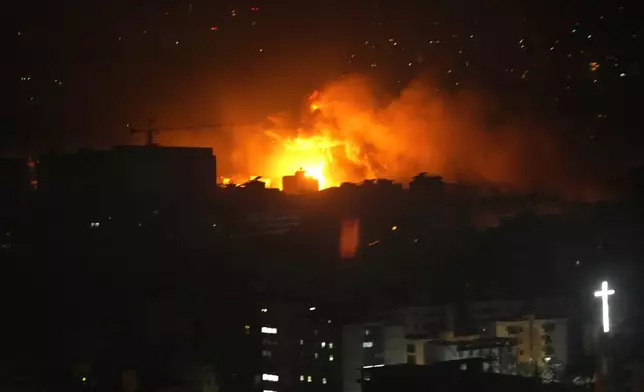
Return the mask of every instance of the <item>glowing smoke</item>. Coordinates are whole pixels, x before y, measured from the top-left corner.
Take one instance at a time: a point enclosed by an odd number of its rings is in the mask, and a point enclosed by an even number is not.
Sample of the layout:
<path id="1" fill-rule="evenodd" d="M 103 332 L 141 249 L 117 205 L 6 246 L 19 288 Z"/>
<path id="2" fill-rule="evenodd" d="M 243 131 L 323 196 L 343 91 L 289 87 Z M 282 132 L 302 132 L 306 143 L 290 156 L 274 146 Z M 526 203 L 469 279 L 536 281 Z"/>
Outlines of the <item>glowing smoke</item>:
<path id="1" fill-rule="evenodd" d="M 281 176 L 291 174 L 300 167 L 311 166 L 323 173 L 329 186 L 347 181 L 356 182 L 368 178 L 389 178 L 407 182 L 415 173 L 426 172 L 443 176 L 448 181 L 462 181 L 492 184 L 521 191 L 546 190 L 571 196 L 596 196 L 586 176 L 572 167 L 562 145 L 555 142 L 554 131 L 532 119 L 514 118 L 512 113 L 502 111 L 479 94 L 461 93 L 448 97 L 435 91 L 427 81 L 416 81 L 404 89 L 397 98 L 385 100 L 378 96 L 367 79 L 357 76 L 330 83 L 313 96 L 303 107 L 300 116 L 274 114 L 261 124 L 237 126 L 225 144 L 219 139 L 214 146 L 220 162 L 228 160 L 230 165 L 228 176 L 236 174 L 246 178 L 250 175 L 260 175 L 271 179 L 273 184 L 279 183 Z M 324 168 L 318 167 L 320 160 L 324 160 Z M 493 117 L 502 121 L 490 121 Z"/>

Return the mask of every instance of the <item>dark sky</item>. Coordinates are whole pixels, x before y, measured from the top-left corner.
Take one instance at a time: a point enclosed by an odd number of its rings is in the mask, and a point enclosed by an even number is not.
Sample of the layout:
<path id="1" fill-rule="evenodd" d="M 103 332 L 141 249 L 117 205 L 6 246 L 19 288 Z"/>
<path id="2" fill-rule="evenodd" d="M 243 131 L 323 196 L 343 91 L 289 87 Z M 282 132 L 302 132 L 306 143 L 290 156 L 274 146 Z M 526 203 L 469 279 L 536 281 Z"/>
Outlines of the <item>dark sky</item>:
<path id="1" fill-rule="evenodd" d="M 430 72 L 441 85 L 445 95 L 456 89 L 482 91 L 512 109 L 559 121 L 580 147 L 597 150 L 598 159 L 612 159 L 616 147 L 635 155 L 641 144 L 638 97 L 641 90 L 641 25 L 634 2 L 584 1 L 409 1 L 377 0 L 301 2 L 297 1 L 213 1 L 191 0 L 87 1 L 70 0 L 62 2 L 37 1 L 13 2 L 8 7 L 9 24 L 3 35 L 13 55 L 2 75 L 6 116 L 0 136 L 1 151 L 21 154 L 53 149 L 102 146 L 129 141 L 124 123 L 143 124 L 148 116 L 167 126 L 213 124 L 232 116 L 221 108 L 238 108 L 252 122 L 276 111 L 293 109 L 314 89 L 347 73 L 367 74 L 392 95 L 414 77 Z M 596 71 L 589 70 L 591 61 L 600 64 Z"/>

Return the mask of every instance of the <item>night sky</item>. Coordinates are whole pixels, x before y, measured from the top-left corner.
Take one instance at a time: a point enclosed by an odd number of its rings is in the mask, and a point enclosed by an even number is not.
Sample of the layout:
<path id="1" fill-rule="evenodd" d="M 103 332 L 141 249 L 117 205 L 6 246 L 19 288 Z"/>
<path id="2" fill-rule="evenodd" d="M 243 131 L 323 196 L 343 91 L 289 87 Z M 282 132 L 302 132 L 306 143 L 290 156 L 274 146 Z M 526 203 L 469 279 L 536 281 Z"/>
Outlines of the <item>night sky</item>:
<path id="1" fill-rule="evenodd" d="M 212 124 L 233 118 L 258 121 L 270 113 L 296 108 L 313 90 L 345 75 L 357 73 L 371 77 L 385 93 L 394 95 L 413 78 L 429 74 L 440 86 L 441 93 L 451 94 L 460 90 L 481 91 L 508 109 L 557 122 L 571 145 L 592 150 L 598 160 L 628 156 L 629 163 L 635 162 L 641 144 L 639 110 L 642 28 L 635 3 L 602 1 L 528 2 L 506 1 L 378 1 L 374 0 L 305 2 L 291 1 L 122 1 L 59 1 L 14 2 L 8 6 L 9 21 L 4 32 L 9 51 L 8 70 L 2 74 L 8 118 L 0 133 L 1 150 L 14 154 L 31 154 L 45 150 L 105 146 L 133 141 L 123 124 L 142 124 L 150 116 L 165 126 Z"/>

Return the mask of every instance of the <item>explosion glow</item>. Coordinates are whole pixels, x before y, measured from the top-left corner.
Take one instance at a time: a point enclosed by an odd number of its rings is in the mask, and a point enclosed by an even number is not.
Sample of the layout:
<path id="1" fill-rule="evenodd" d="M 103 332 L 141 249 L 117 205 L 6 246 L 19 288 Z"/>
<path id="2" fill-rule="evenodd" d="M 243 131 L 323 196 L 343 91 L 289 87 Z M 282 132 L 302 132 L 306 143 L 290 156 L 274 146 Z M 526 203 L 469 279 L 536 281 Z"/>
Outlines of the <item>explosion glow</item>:
<path id="1" fill-rule="evenodd" d="M 325 109 L 330 107 L 323 102 L 319 93 L 315 92 L 309 99 L 309 112 L 305 116 L 311 124 L 308 128 L 299 128 L 293 132 L 280 128 L 264 130 L 263 134 L 269 139 L 270 143 L 268 158 L 260 165 L 252 165 L 264 168 L 260 180 L 267 184 L 282 188 L 282 177 L 286 175 L 292 175 L 297 171 L 304 171 L 306 176 L 317 179 L 320 190 L 335 186 L 339 186 L 342 182 L 354 180 L 358 178 L 363 179 L 376 174 L 365 168 L 369 167 L 360 153 L 360 149 L 347 138 L 341 138 L 333 117 L 333 113 L 326 113 Z M 358 168 L 359 173 L 357 177 L 347 175 L 347 168 Z M 295 136 L 282 136 L 290 133 L 295 133 Z"/>
<path id="2" fill-rule="evenodd" d="M 299 113 L 283 112 L 267 116 L 264 121 L 248 123 L 246 113 L 254 106 L 237 103 L 221 109 L 223 113 L 232 113 L 222 121 L 235 125 L 229 134 L 223 135 L 161 134 L 161 144 L 212 146 L 221 164 L 217 171 L 230 178 L 220 180 L 224 183 L 243 184 L 257 177 L 269 187 L 282 189 L 282 178 L 301 170 L 318 181 L 320 189 L 338 186 L 345 182 L 359 183 L 367 179 L 388 179 L 405 183 L 420 172 L 443 176 L 445 181 L 493 184 L 509 190 L 546 190 L 575 197 L 593 198 L 596 193 L 596 176 L 587 177 L 586 172 L 595 173 L 589 169 L 581 172 L 570 164 L 571 150 L 560 144 L 556 135 L 536 118 L 523 118 L 484 95 L 461 91 L 452 94 L 443 92 L 424 79 L 415 81 L 394 96 L 382 96 L 367 78 L 355 76 L 332 82 L 310 95 Z"/>

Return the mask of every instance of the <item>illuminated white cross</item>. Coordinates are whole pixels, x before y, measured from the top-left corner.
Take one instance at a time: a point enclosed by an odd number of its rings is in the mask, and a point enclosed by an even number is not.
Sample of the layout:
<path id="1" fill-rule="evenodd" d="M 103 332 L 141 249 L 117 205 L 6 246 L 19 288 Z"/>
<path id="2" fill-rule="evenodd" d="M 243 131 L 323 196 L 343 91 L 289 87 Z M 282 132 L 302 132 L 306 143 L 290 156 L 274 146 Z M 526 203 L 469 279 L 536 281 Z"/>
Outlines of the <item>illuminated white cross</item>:
<path id="1" fill-rule="evenodd" d="M 601 284 L 601 290 L 594 293 L 594 297 L 601 297 L 602 301 L 602 314 L 603 332 L 605 333 L 609 332 L 610 328 L 609 311 L 608 300 L 608 296 L 615 294 L 615 290 L 611 289 L 609 291 L 607 281 L 603 281 Z"/>

